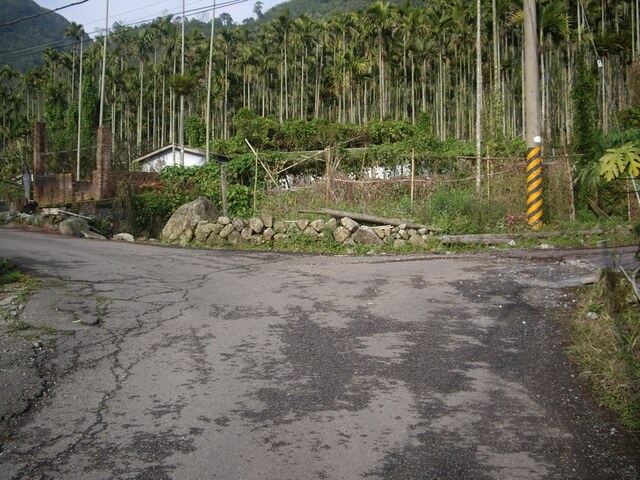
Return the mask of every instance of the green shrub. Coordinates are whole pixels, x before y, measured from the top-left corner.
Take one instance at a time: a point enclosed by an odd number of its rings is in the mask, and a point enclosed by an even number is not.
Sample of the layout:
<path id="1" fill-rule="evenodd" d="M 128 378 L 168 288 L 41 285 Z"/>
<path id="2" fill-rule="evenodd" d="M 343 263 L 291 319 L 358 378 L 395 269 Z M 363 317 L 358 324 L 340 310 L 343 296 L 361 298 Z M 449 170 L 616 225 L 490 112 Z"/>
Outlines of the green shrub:
<path id="1" fill-rule="evenodd" d="M 0 285 L 4 285 L 18 282 L 24 279 L 24 275 L 20 272 L 19 272 L 15 266 L 11 264 L 7 258 L 0 258 Z"/>
<path id="2" fill-rule="evenodd" d="M 585 306 L 578 310 L 571 323 L 573 335 L 569 350 L 581 371 L 581 376 L 589 380 L 595 390 L 601 404 L 617 412 L 626 426 L 635 431 L 640 431 L 640 311 L 637 304 L 627 301 L 632 294 L 630 284 L 618 273 L 611 271 L 605 271 L 596 285 L 583 295 L 581 304 Z M 587 315 L 588 312 L 596 312 L 598 316 Z"/>
<path id="3" fill-rule="evenodd" d="M 383 122 L 372 122 L 367 125 L 366 130 L 369 139 L 371 143 L 379 145 L 380 144 L 401 142 L 416 135 L 417 127 L 406 121 L 385 121 Z"/>
<path id="4" fill-rule="evenodd" d="M 441 185 L 435 189 L 428 201 L 426 212 L 429 222 L 445 229 L 447 233 L 457 234 L 482 233 L 495 229 L 503 220 L 508 212 L 506 207 L 501 206 L 477 193 L 471 188 L 452 187 L 447 185 Z"/>
<path id="5" fill-rule="evenodd" d="M 160 236 L 162 229 L 177 207 L 176 196 L 166 196 L 163 192 L 149 192 L 134 196 L 135 213 L 135 234 L 139 236 L 145 235 L 149 237 L 157 238 Z"/>
<path id="6" fill-rule="evenodd" d="M 627 129 L 640 129 L 640 107 L 636 107 L 619 111 L 616 116 L 622 128 Z"/>

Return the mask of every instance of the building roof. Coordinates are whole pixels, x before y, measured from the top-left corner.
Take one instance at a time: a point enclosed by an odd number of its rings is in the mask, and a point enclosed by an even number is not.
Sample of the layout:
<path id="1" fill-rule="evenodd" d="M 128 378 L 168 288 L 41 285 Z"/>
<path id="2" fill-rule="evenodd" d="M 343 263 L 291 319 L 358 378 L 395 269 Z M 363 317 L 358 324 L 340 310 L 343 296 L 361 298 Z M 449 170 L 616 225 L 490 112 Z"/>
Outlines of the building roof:
<path id="1" fill-rule="evenodd" d="M 160 148 L 143 156 L 133 160 L 133 163 L 142 162 L 149 159 L 159 155 L 169 150 L 175 149 L 179 154 L 181 147 L 177 145 L 170 144 Z M 203 150 L 199 149 L 185 146 L 184 151 L 195 155 L 199 155 L 205 157 L 207 153 Z"/>
<path id="2" fill-rule="evenodd" d="M 180 146 L 171 144 L 160 148 L 143 156 L 133 160 L 133 163 L 139 163 L 154 157 L 174 148 L 175 146 L 176 152 L 179 152 L 181 148 Z M 220 163 L 225 163 L 231 160 L 228 156 L 216 153 L 210 152 L 210 157 Z M 197 155 L 204 157 L 206 156 L 206 151 L 196 148 L 184 146 L 184 151 L 192 154 Z"/>

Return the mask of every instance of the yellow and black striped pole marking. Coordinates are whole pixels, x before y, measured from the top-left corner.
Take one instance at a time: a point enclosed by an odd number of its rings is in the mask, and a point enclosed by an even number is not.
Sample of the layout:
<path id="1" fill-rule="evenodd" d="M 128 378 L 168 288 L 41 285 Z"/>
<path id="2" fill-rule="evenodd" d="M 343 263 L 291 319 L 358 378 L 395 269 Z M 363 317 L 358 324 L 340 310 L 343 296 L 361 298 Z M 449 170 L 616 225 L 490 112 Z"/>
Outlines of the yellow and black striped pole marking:
<path id="1" fill-rule="evenodd" d="M 535 230 L 540 230 L 543 225 L 542 219 L 543 211 L 543 201 L 542 197 L 543 189 L 542 167 L 541 148 L 539 145 L 528 150 L 527 159 L 527 212 L 528 224 Z"/>

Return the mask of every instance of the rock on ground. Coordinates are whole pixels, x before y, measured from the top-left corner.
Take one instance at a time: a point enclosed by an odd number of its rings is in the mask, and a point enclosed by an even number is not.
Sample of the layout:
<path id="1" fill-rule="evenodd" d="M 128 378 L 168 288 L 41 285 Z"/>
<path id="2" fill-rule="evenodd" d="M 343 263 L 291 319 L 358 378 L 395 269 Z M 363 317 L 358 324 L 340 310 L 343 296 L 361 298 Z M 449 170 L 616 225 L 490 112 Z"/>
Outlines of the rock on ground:
<path id="1" fill-rule="evenodd" d="M 163 229 L 161 239 L 170 243 L 178 241 L 182 238 L 184 238 L 184 234 L 187 230 L 191 230 L 191 236 L 199 222 L 204 220 L 214 222 L 220 217 L 220 213 L 212 202 L 204 197 L 200 197 L 195 200 L 179 207 L 169 220 Z"/>
<path id="2" fill-rule="evenodd" d="M 69 236 L 79 237 L 83 237 L 83 232 L 88 232 L 90 228 L 86 220 L 81 218 L 73 217 L 75 218 L 70 218 L 63 221 L 59 224 L 59 232 L 64 235 Z"/>
<path id="3" fill-rule="evenodd" d="M 135 240 L 133 235 L 128 233 L 118 233 L 112 237 L 112 240 L 119 241 L 134 242 Z"/>

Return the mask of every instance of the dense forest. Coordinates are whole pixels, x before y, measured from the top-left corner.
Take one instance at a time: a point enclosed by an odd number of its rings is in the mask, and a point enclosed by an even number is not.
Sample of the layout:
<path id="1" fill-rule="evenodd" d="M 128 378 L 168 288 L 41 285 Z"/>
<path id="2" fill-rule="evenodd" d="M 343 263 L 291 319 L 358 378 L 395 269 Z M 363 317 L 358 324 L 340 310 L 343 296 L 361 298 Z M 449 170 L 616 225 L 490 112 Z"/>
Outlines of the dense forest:
<path id="1" fill-rule="evenodd" d="M 257 15 L 259 20 L 272 20 L 289 9 L 292 16 L 309 15 L 315 17 L 326 17 L 336 12 L 346 12 L 355 11 L 367 8 L 373 2 L 370 0 L 288 0 L 271 8 L 263 15 Z M 392 4 L 404 4 L 408 6 L 418 6 L 427 3 L 422 0 L 388 0 Z"/>
<path id="2" fill-rule="evenodd" d="M 165 16 L 140 26 L 114 25 L 108 37 L 104 95 L 104 123 L 112 127 L 119 161 L 128 165 L 134 158 L 181 138 L 195 146 L 203 146 L 208 123 L 212 148 L 229 152 L 246 146 L 234 139 L 243 124 L 242 135 L 253 135 L 260 149 L 312 149 L 350 140 L 350 146 L 401 141 L 418 133 L 436 141 L 475 139 L 476 83 L 476 2 L 436 0 L 401 4 L 378 1 L 352 12 L 336 11 L 328 17 L 294 16 L 285 8 L 274 18 L 235 24 L 228 15 L 216 18 L 211 51 L 211 24 L 191 18 L 184 26 L 178 17 Z M 637 59 L 640 49 L 640 9 L 638 0 L 550 0 L 538 3 L 539 54 L 545 150 L 563 149 L 593 157 L 602 153 L 602 133 L 639 126 L 638 98 L 632 98 L 633 85 L 640 77 Z M 43 65 L 21 73 L 5 64 L 0 71 L 0 141 L 4 157 L 27 156 L 30 127 L 38 119 L 47 123 L 52 168 L 72 172 L 76 151 L 78 124 L 80 118 L 83 176 L 90 174 L 98 122 L 104 37 L 86 43 L 80 24 L 69 24 L 66 34 L 74 48 L 65 53 L 50 47 L 42 52 Z M 512 142 L 522 138 L 524 118 L 523 95 L 523 3 L 511 0 L 482 0 L 481 7 L 483 154 L 491 156 L 506 155 Z M 259 1 L 253 9 L 262 17 Z"/>

